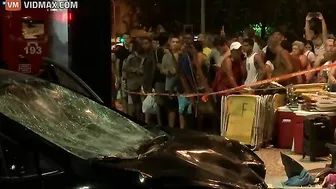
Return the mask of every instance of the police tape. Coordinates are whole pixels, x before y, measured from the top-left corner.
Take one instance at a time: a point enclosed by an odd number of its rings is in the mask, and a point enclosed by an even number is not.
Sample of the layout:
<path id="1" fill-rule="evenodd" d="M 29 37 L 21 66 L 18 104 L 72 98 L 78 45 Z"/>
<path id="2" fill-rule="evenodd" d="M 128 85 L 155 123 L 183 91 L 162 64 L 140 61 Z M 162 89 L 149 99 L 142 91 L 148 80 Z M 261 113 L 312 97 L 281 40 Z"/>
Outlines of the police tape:
<path id="1" fill-rule="evenodd" d="M 156 96 L 164 96 L 175 97 L 173 96 L 180 97 L 190 97 L 205 96 L 220 95 L 224 95 L 243 90 L 244 89 L 258 86 L 271 83 L 289 79 L 295 77 L 302 75 L 327 69 L 336 66 L 336 62 L 331 64 L 325 65 L 307 70 L 284 75 L 282 76 L 272 78 L 259 81 L 256 82 L 251 84 L 238 86 L 230 89 L 215 92 L 207 93 L 202 93 L 184 94 L 180 94 L 160 93 L 152 92 L 154 93 L 135 92 L 124 90 L 126 93 L 135 95 Z"/>

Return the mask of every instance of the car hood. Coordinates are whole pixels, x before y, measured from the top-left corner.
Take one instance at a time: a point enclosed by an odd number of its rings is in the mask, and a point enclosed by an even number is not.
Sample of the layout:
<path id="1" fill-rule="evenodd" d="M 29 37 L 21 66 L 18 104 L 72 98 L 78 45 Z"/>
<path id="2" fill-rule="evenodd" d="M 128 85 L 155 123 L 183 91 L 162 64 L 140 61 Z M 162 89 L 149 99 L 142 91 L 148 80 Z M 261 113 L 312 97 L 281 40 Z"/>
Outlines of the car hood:
<path id="1" fill-rule="evenodd" d="M 233 188 L 267 188 L 264 179 L 266 172 L 263 161 L 245 146 L 236 141 L 229 140 L 223 137 L 202 134 L 194 132 L 184 132 L 180 134 L 175 133 L 173 138 L 163 144 L 155 146 L 146 154 L 141 155 L 138 160 L 127 161 L 112 165 L 120 168 L 139 172 L 143 179 L 152 185 L 163 183 L 174 186 L 185 185 L 210 186 L 216 188 L 215 186 Z"/>

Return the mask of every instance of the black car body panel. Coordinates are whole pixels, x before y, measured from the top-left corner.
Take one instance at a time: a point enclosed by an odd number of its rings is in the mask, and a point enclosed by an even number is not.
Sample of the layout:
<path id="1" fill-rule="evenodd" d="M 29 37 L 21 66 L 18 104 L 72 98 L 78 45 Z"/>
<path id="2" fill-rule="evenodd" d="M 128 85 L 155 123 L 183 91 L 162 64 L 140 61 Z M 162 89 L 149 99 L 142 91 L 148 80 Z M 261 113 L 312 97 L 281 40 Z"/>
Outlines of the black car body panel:
<path id="1" fill-rule="evenodd" d="M 180 138 L 176 137 L 164 143 L 157 146 L 153 146 L 149 153 L 141 157 L 135 161 L 131 161 L 121 162 L 117 164 L 118 168 L 139 171 L 141 172 L 145 182 L 150 183 L 150 185 L 159 185 L 164 180 L 166 184 L 177 186 L 182 183 L 191 183 L 195 181 L 200 182 L 207 182 L 216 181 L 219 186 L 224 185 L 229 185 L 233 187 L 237 185 L 243 188 L 249 188 L 248 184 L 257 185 L 263 183 L 263 179 L 252 169 L 245 165 L 247 159 L 250 159 L 249 163 L 253 163 L 257 167 L 262 167 L 257 171 L 264 175 L 265 170 L 261 161 L 257 158 L 245 156 L 249 151 L 242 152 L 245 149 L 239 148 L 227 140 L 223 141 L 221 137 L 205 136 L 198 137 L 194 136 L 189 138 Z M 115 166 L 114 162 L 102 166 Z M 230 149 L 237 149 L 236 153 Z M 100 164 L 103 162 L 110 162 L 104 159 Z M 239 154 L 238 149 L 243 153 Z"/>
<path id="2" fill-rule="evenodd" d="M 8 71 L 0 70 L 0 171 L 0 189 L 16 188 L 75 189 L 132 188 L 267 188 L 264 179 L 266 171 L 264 164 L 250 149 L 236 141 L 229 140 L 219 136 L 214 136 L 196 132 L 150 127 L 143 127 L 112 110 L 69 90 L 34 77 Z"/>

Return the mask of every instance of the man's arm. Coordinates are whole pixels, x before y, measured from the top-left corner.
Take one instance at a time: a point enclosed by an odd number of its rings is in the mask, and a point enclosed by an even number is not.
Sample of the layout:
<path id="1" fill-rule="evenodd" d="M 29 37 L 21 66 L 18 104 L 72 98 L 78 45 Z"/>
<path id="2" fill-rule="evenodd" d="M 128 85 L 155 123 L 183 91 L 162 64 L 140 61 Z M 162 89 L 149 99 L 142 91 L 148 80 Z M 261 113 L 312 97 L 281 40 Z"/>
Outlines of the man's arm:
<path id="1" fill-rule="evenodd" d="M 310 30 L 310 24 L 311 16 L 310 18 L 309 13 L 306 18 L 305 29 L 305 36 L 306 40 L 312 40 L 313 35 L 312 37 L 311 35 Z"/>
<path id="2" fill-rule="evenodd" d="M 162 63 L 160 68 L 160 72 L 165 75 L 174 74 L 176 74 L 176 72 L 175 69 L 172 69 L 173 66 L 171 61 L 173 60 L 169 57 L 170 55 L 169 54 L 165 54 L 162 59 Z M 175 70 L 175 73 L 172 72 L 174 72 Z"/>
<path id="3" fill-rule="evenodd" d="M 246 64 L 246 60 L 244 60 L 241 65 L 241 68 L 244 81 L 246 80 L 247 75 Z"/>
<path id="4" fill-rule="evenodd" d="M 331 84 L 336 84 L 335 73 L 336 75 L 336 67 L 332 67 L 329 72 L 328 75 L 328 79 L 333 83 Z"/>
<path id="5" fill-rule="evenodd" d="M 290 55 L 286 50 L 282 50 L 280 54 L 281 57 L 283 61 L 282 62 L 286 65 L 284 65 L 286 69 L 286 73 L 288 74 L 293 72 L 294 69 L 293 66 Z"/>
<path id="6" fill-rule="evenodd" d="M 127 74 L 132 71 L 132 69 L 129 65 L 128 57 L 124 62 L 122 66 L 122 71 L 124 75 L 125 73 L 125 77 L 127 77 Z M 120 64 L 120 61 L 119 62 Z"/>
<path id="7" fill-rule="evenodd" d="M 260 77 L 259 76 L 258 80 L 261 80 L 265 78 L 266 74 L 266 70 L 265 65 L 260 54 L 256 54 L 254 57 L 254 60 L 256 68 L 258 68 L 258 72 Z"/>
<path id="8" fill-rule="evenodd" d="M 126 75 L 129 73 L 140 73 L 141 71 L 140 69 L 132 67 L 130 63 L 131 60 L 132 62 L 131 57 L 128 57 L 124 62 L 123 64 L 122 71 L 126 73 Z"/>
<path id="9" fill-rule="evenodd" d="M 233 87 L 237 87 L 238 86 L 234 78 L 232 70 L 232 62 L 230 58 L 226 58 L 225 60 L 224 58 L 223 64 L 224 70 L 228 77 L 230 82 Z"/>
<path id="10" fill-rule="evenodd" d="M 304 55 L 300 57 L 300 60 L 302 68 L 306 69 L 308 67 L 309 61 L 307 56 Z"/>
<path id="11" fill-rule="evenodd" d="M 328 38 L 328 35 L 327 26 L 322 14 L 320 13 L 318 13 L 318 17 L 321 21 L 322 25 L 322 36 L 323 44 L 325 44 Z"/>
<path id="12" fill-rule="evenodd" d="M 307 58 L 306 59 L 307 63 L 305 68 L 307 69 L 305 70 L 310 70 L 312 68 L 311 65 L 309 58 L 305 56 L 303 56 Z M 309 83 L 308 77 L 311 75 L 307 74 L 309 73 L 305 74 L 307 84 L 308 83 Z"/>
<path id="13" fill-rule="evenodd" d="M 269 61 L 268 60 L 265 64 L 266 71 L 267 73 L 266 72 L 267 76 L 267 80 L 268 79 L 272 77 L 272 73 L 274 69 L 274 68 L 273 64 Z"/>

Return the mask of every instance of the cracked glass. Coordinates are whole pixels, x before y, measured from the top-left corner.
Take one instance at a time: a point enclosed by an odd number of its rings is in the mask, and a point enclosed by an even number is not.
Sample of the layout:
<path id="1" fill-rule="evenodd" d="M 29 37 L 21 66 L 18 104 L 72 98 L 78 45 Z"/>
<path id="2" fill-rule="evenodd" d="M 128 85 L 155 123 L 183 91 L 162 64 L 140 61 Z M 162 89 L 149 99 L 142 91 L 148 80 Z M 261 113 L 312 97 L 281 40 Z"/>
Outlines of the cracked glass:
<path id="1" fill-rule="evenodd" d="M 103 157 L 115 157 L 125 159 L 132 159 L 138 157 L 137 150 L 143 142 L 150 140 L 154 138 L 154 134 L 114 111 L 91 100 L 79 94 L 62 87 L 36 78 L 12 72 L 0 70 L 0 112 L 11 119 L 19 123 L 32 131 L 42 137 L 73 154 L 84 159 Z"/>

